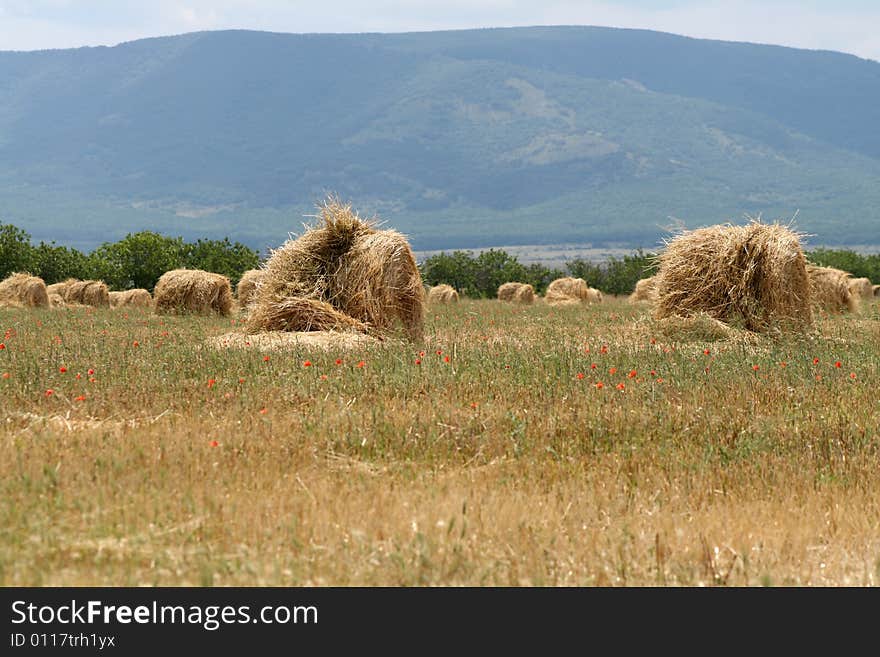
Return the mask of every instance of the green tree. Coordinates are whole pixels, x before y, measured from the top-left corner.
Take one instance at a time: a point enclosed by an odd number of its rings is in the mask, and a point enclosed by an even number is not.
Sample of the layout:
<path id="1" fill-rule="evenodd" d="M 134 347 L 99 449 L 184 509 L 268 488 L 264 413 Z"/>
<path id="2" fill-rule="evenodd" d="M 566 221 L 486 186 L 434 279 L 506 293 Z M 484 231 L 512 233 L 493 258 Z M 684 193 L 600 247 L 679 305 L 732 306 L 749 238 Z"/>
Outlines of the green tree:
<path id="1" fill-rule="evenodd" d="M 475 278 L 474 274 L 475 264 L 472 252 L 457 250 L 451 254 L 441 253 L 427 258 L 421 265 L 422 278 L 426 284 L 433 286 L 443 283 L 450 285 L 466 296 L 478 296 L 475 286 Z"/>
<path id="2" fill-rule="evenodd" d="M 806 253 L 807 258 L 812 264 L 840 269 L 850 273 L 855 277 L 866 277 L 876 284 L 880 279 L 880 254 L 865 255 L 859 254 L 851 250 L 821 248 Z"/>
<path id="3" fill-rule="evenodd" d="M 622 295 L 631 293 L 637 281 L 643 278 L 653 275 L 656 271 L 655 254 L 646 254 L 639 248 L 637 251 L 621 258 L 610 257 L 607 262 L 596 264 L 578 258 L 566 264 L 571 276 L 583 278 L 589 285 L 598 289 L 605 293 Z"/>
<path id="4" fill-rule="evenodd" d="M 91 262 L 88 256 L 75 249 L 64 246 L 57 245 L 54 241 L 48 244 L 41 241 L 39 245 L 33 248 L 33 258 L 32 273 L 42 278 L 48 284 L 59 282 L 69 278 L 85 279 L 92 277 Z"/>
<path id="5" fill-rule="evenodd" d="M 232 243 L 227 237 L 222 240 L 216 240 L 200 239 L 193 243 L 186 244 L 184 251 L 184 265 L 189 268 L 204 270 L 225 275 L 229 278 L 232 285 L 236 285 L 244 272 L 257 267 L 260 261 L 259 254 L 245 245 L 238 242 Z"/>
<path id="6" fill-rule="evenodd" d="M 93 276 L 102 279 L 113 288 L 122 290 L 136 288 L 144 288 L 151 291 L 161 275 L 167 271 L 184 266 L 185 245 L 181 237 L 172 238 L 150 231 L 142 231 L 128 236 L 116 243 L 104 243 L 90 254 Z"/>
<path id="7" fill-rule="evenodd" d="M 11 224 L 0 224 L 0 279 L 6 278 L 10 274 L 14 272 L 30 272 L 33 266 L 33 248 L 30 241 L 31 237 L 27 232 Z"/>

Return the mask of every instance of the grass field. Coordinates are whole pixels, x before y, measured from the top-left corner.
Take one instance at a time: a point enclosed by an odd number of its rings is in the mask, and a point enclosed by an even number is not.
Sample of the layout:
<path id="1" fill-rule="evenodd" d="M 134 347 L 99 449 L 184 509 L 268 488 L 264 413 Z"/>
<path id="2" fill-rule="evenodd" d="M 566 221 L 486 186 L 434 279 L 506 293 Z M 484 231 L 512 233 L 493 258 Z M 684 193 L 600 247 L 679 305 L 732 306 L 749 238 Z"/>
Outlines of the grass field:
<path id="1" fill-rule="evenodd" d="M 146 312 L 75 309 L 48 311 L 0 310 L 0 581 L 1 585 L 684 585 L 879 585 L 880 579 L 880 313 L 876 304 L 857 317 L 822 318 L 814 335 L 779 342 L 679 341 L 660 332 L 644 310 L 613 299 L 599 306 L 557 309 L 475 301 L 428 310 L 424 346 L 399 343 L 329 352 L 206 348 L 205 339 L 238 329 L 240 319 L 155 316 Z"/>

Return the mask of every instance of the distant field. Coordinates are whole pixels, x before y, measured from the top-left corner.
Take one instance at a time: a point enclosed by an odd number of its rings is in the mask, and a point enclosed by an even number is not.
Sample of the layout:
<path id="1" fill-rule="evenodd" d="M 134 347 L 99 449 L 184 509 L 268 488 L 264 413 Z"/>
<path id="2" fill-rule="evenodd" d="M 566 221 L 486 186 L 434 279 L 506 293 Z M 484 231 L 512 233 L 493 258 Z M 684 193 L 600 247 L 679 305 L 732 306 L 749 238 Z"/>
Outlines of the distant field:
<path id="1" fill-rule="evenodd" d="M 238 329 L 239 320 L 155 316 L 149 313 L 78 309 L 34 312 L 0 309 L 0 585 L 669 585 L 880 585 L 880 401 L 880 311 L 875 303 L 858 316 L 819 319 L 814 335 L 777 342 L 680 342 L 661 332 L 644 310 L 612 298 L 602 305 L 561 309 L 474 301 L 429 309 L 424 346 L 395 343 L 350 351 L 209 350 L 205 339 Z"/>

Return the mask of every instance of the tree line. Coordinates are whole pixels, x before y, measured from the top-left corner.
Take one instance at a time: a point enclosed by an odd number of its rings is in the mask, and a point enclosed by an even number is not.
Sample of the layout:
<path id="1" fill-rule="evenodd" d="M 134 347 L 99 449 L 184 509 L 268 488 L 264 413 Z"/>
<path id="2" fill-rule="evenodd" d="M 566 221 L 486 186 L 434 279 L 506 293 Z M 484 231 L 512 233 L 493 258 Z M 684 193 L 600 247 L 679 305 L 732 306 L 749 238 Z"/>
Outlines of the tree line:
<path id="1" fill-rule="evenodd" d="M 150 231 L 131 233 L 117 242 L 105 242 L 88 254 L 70 247 L 42 241 L 34 246 L 28 233 L 13 225 L 0 223 L 0 280 L 13 272 L 26 272 L 41 277 L 49 285 L 69 278 L 102 280 L 112 288 L 120 290 L 143 288 L 152 291 L 159 277 L 167 271 L 179 268 L 200 269 L 226 275 L 235 286 L 243 273 L 258 266 L 260 261 L 259 253 L 238 242 L 232 242 L 227 238 L 220 240 L 199 239 L 195 242 L 185 242 L 182 237 L 169 237 Z"/>
<path id="2" fill-rule="evenodd" d="M 259 266 L 260 256 L 258 252 L 238 242 L 202 239 L 186 243 L 182 237 L 169 237 L 150 231 L 131 233 L 117 242 L 105 242 L 88 254 L 54 242 L 33 245 L 29 233 L 13 225 L 0 223 L 0 280 L 16 270 L 40 276 L 48 285 L 69 278 L 102 280 L 115 289 L 145 288 L 151 291 L 159 277 L 166 271 L 179 268 L 201 269 L 226 275 L 234 286 L 245 271 Z M 493 298 L 501 284 L 510 281 L 530 283 L 540 295 L 554 279 L 565 276 L 583 278 L 591 286 L 607 294 L 625 295 L 632 292 L 638 280 L 653 275 L 657 269 L 656 254 L 639 249 L 630 254 L 596 263 L 579 258 L 566 262 L 564 269 L 548 267 L 537 263 L 525 265 L 514 256 L 500 249 L 490 249 L 475 255 L 472 251 L 458 250 L 429 257 L 419 264 L 423 281 L 428 285 L 447 283 L 464 295 L 474 298 Z M 880 281 L 880 254 L 862 255 L 851 250 L 821 248 L 806 253 L 807 259 L 817 265 L 834 267 L 875 282 Z"/>

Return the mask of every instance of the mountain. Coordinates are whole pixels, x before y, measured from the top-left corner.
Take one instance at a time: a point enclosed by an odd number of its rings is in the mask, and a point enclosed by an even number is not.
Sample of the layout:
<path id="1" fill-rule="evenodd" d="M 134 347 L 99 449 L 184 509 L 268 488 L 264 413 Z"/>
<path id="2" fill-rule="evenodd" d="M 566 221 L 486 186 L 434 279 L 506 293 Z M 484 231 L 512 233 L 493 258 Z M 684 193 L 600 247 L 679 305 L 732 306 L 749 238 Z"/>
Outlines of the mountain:
<path id="1" fill-rule="evenodd" d="M 695 39 L 657 32 L 591 27 L 537 27 L 400 34 L 285 34 L 243 31 L 207 32 L 141 40 L 110 47 L 0 53 L 0 220 L 26 229 L 35 237 L 87 248 L 144 227 L 187 238 L 228 236 L 259 248 L 277 245 L 300 227 L 320 199 L 332 192 L 410 235 L 415 248 L 428 249 L 524 244 L 581 243 L 651 246 L 673 225 L 697 226 L 760 214 L 767 219 L 790 219 L 823 244 L 880 244 L 880 63 L 839 53 Z"/>

